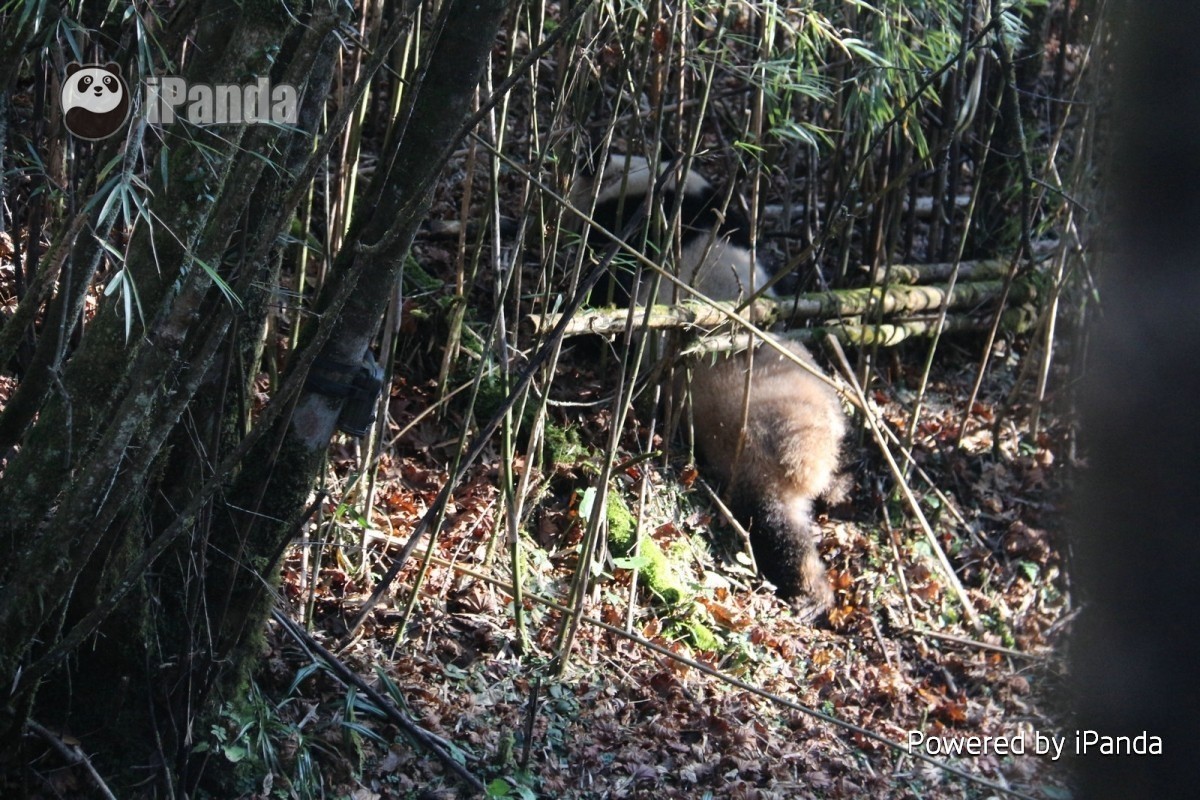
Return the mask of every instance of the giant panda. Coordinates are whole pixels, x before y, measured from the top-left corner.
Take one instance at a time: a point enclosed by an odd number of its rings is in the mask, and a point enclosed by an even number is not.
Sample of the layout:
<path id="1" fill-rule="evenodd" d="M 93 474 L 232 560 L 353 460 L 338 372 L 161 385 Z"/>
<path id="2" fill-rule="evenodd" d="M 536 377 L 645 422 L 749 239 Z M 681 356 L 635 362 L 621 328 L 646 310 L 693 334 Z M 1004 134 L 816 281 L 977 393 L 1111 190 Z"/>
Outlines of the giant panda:
<path id="1" fill-rule="evenodd" d="M 835 597 L 816 548 L 819 531 L 811 507 L 815 498 L 838 499 L 842 482 L 837 479 L 841 443 L 847 424 L 838 396 L 829 385 L 770 346 L 760 345 L 753 352 L 698 360 L 691 369 L 690 398 L 694 436 L 703 469 L 723 490 L 737 519 L 749 530 L 752 549 L 760 571 L 804 618 L 816 618 L 832 605 Z M 720 198 L 712 185 L 697 173 L 689 172 L 680 194 L 673 179 L 664 180 L 661 190 L 662 207 L 669 216 L 678 204 L 681 236 L 676 273 L 681 280 L 714 300 L 739 301 L 767 284 L 768 275 L 749 249 L 748 225 L 739 214 L 720 212 Z M 573 203 L 610 231 L 619 232 L 652 188 L 652 172 L 645 158 L 613 154 L 603 169 L 572 193 Z M 810 352 L 800 343 L 777 340 L 781 347 L 816 369 Z M 749 389 L 748 412 L 743 436 L 742 421 L 747 385 Z M 674 302 L 677 293 L 667 286 L 662 302 Z M 637 299 L 645 302 L 644 288 Z"/>
<path id="2" fill-rule="evenodd" d="M 681 235 L 679 279 L 709 297 L 721 300 L 743 299 L 767 284 L 768 276 L 750 252 L 749 223 L 734 208 L 722 212 L 720 198 L 711 183 L 697 172 L 689 170 L 680 193 L 673 175 L 664 181 L 659 197 L 661 210 L 670 217 L 678 204 Z M 613 154 L 603 169 L 577 186 L 570 198 L 576 209 L 591 210 L 590 216 L 597 224 L 617 234 L 638 209 L 654 184 L 649 162 L 644 157 Z M 664 285 L 657 302 L 672 303 L 681 299 L 681 291 L 672 284 Z M 617 300 L 629 300 L 628 283 L 623 281 L 616 295 Z M 639 300 L 645 301 L 647 289 L 644 284 Z"/>

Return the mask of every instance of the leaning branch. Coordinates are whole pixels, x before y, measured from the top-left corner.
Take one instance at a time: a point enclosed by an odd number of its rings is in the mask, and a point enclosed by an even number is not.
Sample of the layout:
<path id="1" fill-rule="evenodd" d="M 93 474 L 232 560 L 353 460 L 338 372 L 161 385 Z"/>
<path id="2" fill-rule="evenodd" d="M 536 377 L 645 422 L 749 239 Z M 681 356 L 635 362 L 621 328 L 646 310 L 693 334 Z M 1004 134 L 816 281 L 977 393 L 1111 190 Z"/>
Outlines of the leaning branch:
<path id="1" fill-rule="evenodd" d="M 464 783 L 477 793 L 485 793 L 486 787 L 464 765 L 460 763 L 436 736 L 418 725 L 378 690 L 363 679 L 280 609 L 276 608 L 271 612 L 274 619 L 314 660 L 319 658 L 344 685 L 354 687 L 369 698 L 385 717 L 402 730 L 414 741 L 433 754 Z"/>

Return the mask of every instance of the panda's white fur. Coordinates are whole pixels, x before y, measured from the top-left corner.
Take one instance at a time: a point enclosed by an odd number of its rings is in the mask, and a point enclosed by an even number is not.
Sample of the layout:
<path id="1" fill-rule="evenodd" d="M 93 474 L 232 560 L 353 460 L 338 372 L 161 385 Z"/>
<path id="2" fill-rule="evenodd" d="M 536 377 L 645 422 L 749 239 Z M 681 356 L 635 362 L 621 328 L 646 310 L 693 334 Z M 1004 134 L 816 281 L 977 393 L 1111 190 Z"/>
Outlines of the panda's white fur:
<path id="1" fill-rule="evenodd" d="M 802 612 L 813 617 L 832 605 L 834 596 L 815 546 L 819 531 L 811 516 L 813 499 L 838 495 L 839 449 L 847 425 L 838 397 L 827 384 L 770 346 L 759 346 L 754 352 L 697 361 L 693 366 L 690 393 L 695 440 L 706 471 L 723 486 L 735 514 L 748 529 L 759 570 Z M 675 182 L 669 178 L 662 187 L 663 206 L 669 213 L 677 201 L 682 209 L 683 241 L 678 277 L 714 300 L 742 299 L 766 284 L 768 275 L 750 252 L 745 224 L 720 212 L 714 187 L 694 171 L 687 177 L 682 198 L 675 198 Z M 572 194 L 576 206 L 587 210 L 595 192 L 595 220 L 616 233 L 638 208 L 651 187 L 651 173 L 645 158 L 613 155 L 599 177 Z M 777 341 L 800 359 L 815 366 L 809 351 L 798 343 Z M 747 387 L 749 391 L 746 427 L 741 427 Z"/>
<path id="2" fill-rule="evenodd" d="M 684 243 L 680 257 L 680 279 L 713 300 L 740 300 L 758 292 L 768 282 L 768 275 L 748 249 L 719 236 L 715 238 L 696 237 Z M 674 292 L 669 299 L 674 302 L 682 292 L 673 286 Z M 773 297 L 773 291 L 767 290 L 764 294 Z"/>

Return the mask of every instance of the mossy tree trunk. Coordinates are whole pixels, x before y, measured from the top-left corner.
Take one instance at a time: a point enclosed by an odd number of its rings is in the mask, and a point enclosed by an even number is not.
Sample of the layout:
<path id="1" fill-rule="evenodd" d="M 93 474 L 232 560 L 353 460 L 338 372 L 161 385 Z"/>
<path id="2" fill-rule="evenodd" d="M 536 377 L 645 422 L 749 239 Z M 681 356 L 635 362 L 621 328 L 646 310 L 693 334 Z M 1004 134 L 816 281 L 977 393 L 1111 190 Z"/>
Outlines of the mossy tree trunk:
<path id="1" fill-rule="evenodd" d="M 260 74 L 301 89 L 298 126 L 163 127 L 161 145 L 134 119 L 119 179 L 145 180 L 148 217 L 138 221 L 123 267 L 144 312 L 128 337 L 118 295 L 109 296 L 70 356 L 62 355 L 69 325 L 44 346 L 0 420 L 0 458 L 8 456 L 0 484 L 0 680 L 7 690 L 0 711 L 0 767 L 20 767 L 28 722 L 72 733 L 120 787 L 122 767 L 154 765 L 163 781 L 193 786 L 200 776 L 189 754 L 215 705 L 237 693 L 260 651 L 256 646 L 270 609 L 275 567 L 307 501 L 338 418 L 340 402 L 304 389 L 305 373 L 315 358 L 359 363 L 373 338 L 448 148 L 462 125 L 506 7 L 504 1 L 445 3 L 423 61 L 426 66 L 396 122 L 404 136 L 382 164 L 318 300 L 319 310 L 287 367 L 286 377 L 253 428 L 245 430 L 249 385 L 278 263 L 274 247 L 316 171 L 313 141 L 328 93 L 339 20 L 329 4 L 205 1 L 181 32 L 166 24 L 160 45 L 190 37 L 184 76 L 192 83 L 242 83 Z M 57 294 L 42 299 L 29 293 L 22 329 L 40 302 L 69 312 L 103 260 L 96 241 L 114 227 L 101 196 L 77 220 L 60 219 L 58 244 L 42 260 L 41 270 L 61 269 Z M 2 19 L 0 34 L 26 52 L 10 69 L 28 68 L 37 42 Z M 119 139 L 90 148 L 98 168 L 119 154 Z M 94 197 L 105 183 L 94 171 L 83 179 Z M 15 339 L 12 320 L 0 329 L 0 347 Z M 239 299 L 232 303 L 213 277 L 214 270 Z"/>

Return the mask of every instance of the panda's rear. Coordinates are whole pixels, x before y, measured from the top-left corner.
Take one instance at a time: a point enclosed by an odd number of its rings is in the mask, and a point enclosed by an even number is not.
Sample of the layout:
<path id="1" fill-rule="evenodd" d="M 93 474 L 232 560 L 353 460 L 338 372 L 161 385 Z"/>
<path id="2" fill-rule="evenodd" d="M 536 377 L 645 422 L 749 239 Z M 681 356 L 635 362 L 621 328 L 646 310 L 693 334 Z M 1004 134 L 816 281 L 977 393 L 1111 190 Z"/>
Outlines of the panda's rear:
<path id="1" fill-rule="evenodd" d="M 692 414 L 696 443 L 707 472 L 724 486 L 735 516 L 749 529 L 754 557 L 762 574 L 778 587 L 778 594 L 812 616 L 830 606 L 834 597 L 815 547 L 819 533 L 812 518 L 812 500 L 830 495 L 839 466 L 839 450 L 847 426 L 837 395 L 821 380 L 765 344 L 755 350 L 752 361 L 746 352 L 695 367 L 691 382 Z M 801 344 L 785 343 L 785 348 L 811 365 L 811 356 Z M 740 425 L 749 388 L 745 432 Z"/>

